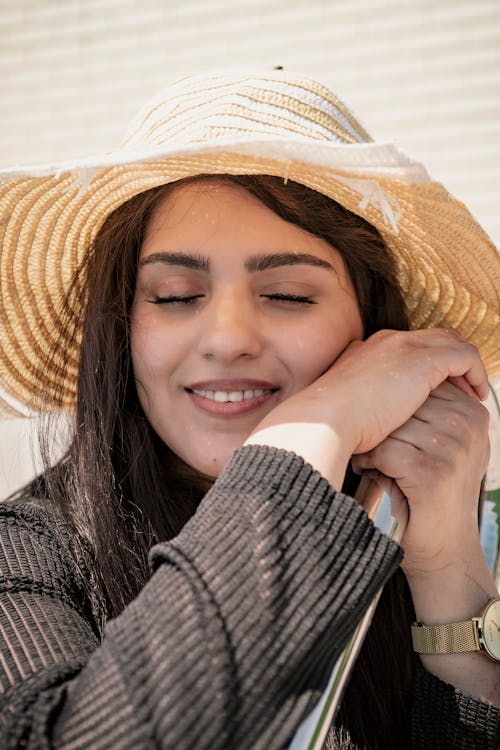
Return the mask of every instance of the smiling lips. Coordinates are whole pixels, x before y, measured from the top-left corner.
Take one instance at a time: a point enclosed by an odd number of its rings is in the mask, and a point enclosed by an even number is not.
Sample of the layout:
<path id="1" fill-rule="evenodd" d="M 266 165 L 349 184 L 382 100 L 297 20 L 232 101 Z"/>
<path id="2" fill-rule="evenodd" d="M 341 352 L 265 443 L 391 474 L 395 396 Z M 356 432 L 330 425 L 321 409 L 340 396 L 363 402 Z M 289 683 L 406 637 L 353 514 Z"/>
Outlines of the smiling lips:
<path id="1" fill-rule="evenodd" d="M 231 402 L 239 402 L 256 398 L 271 392 L 270 390 L 262 389 L 253 389 L 234 391 L 211 390 L 193 389 L 193 393 L 203 397 L 220 403 Z"/>
<path id="2" fill-rule="evenodd" d="M 278 389 L 275 385 L 263 381 L 221 380 L 193 384 L 185 389 L 197 407 L 212 414 L 224 416 L 239 415 L 254 410 L 270 399 Z"/>

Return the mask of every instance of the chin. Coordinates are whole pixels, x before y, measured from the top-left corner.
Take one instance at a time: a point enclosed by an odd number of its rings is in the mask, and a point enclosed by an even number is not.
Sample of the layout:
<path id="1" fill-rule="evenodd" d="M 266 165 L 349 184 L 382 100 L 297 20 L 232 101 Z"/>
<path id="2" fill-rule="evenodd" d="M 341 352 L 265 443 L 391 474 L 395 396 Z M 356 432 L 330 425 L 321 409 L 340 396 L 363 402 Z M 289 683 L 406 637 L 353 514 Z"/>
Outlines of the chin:
<path id="1" fill-rule="evenodd" d="M 222 471 L 225 466 L 229 461 L 234 451 L 233 451 L 224 458 L 220 458 L 214 459 L 211 463 L 205 460 L 198 462 L 194 465 L 192 463 L 192 468 L 210 479 L 216 479 Z"/>
<path id="2" fill-rule="evenodd" d="M 213 479 L 217 478 L 225 466 L 230 460 L 235 450 L 236 450 L 244 443 L 239 443 L 233 447 L 219 451 L 210 459 L 206 459 L 210 454 L 209 450 L 203 456 L 195 457 L 194 461 L 192 454 L 188 463 L 197 471 L 204 475 Z"/>

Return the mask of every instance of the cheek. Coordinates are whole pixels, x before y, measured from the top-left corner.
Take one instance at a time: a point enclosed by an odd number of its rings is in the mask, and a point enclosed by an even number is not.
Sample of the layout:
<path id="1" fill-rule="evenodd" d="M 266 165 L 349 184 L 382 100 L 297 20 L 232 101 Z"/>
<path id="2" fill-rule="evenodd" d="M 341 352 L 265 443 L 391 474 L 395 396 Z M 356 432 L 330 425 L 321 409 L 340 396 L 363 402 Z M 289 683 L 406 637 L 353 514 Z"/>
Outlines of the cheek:
<path id="1" fill-rule="evenodd" d="M 150 390 L 161 374 L 167 371 L 175 353 L 170 350 L 175 339 L 168 337 L 156 326 L 151 326 L 148 317 L 131 316 L 131 355 L 135 379 L 144 388 Z M 170 343 L 166 347 L 166 342 Z"/>
<path id="2" fill-rule="evenodd" d="M 130 334 L 131 348 L 131 355 L 135 378 L 142 377 L 147 371 L 149 367 L 149 362 L 151 350 L 151 337 L 149 327 L 135 317 L 131 318 L 131 330 Z"/>
<path id="3" fill-rule="evenodd" d="M 332 333 L 332 327 L 324 330 L 316 326 L 304 330 L 283 342 L 283 355 L 286 359 L 289 369 L 293 376 L 295 386 L 299 389 L 310 384 L 326 371 L 351 341 L 352 337 L 342 332 L 338 333 Z"/>

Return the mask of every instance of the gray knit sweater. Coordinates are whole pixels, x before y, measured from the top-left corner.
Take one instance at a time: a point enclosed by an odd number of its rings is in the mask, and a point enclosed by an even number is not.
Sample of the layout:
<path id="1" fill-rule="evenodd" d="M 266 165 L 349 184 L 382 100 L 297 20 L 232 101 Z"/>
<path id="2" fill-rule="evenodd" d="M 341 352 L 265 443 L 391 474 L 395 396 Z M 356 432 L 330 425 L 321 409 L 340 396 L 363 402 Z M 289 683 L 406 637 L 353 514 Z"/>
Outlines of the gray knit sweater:
<path id="1" fill-rule="evenodd" d="M 41 508 L 29 503 L 0 503 L 0 748 L 122 749 L 286 749 L 299 722 L 307 715 L 326 683 L 328 673 L 375 591 L 389 578 L 400 562 L 402 550 L 375 529 L 355 500 L 334 491 L 327 481 L 299 458 L 287 452 L 254 446 L 239 449 L 191 519 L 174 540 L 155 546 L 150 555 L 151 577 L 137 598 L 115 619 L 108 622 L 102 640 L 98 640 L 74 572 L 76 564 Z M 465 696 L 420 669 L 414 695 L 412 743 L 414 750 L 500 748 L 500 709 Z"/>

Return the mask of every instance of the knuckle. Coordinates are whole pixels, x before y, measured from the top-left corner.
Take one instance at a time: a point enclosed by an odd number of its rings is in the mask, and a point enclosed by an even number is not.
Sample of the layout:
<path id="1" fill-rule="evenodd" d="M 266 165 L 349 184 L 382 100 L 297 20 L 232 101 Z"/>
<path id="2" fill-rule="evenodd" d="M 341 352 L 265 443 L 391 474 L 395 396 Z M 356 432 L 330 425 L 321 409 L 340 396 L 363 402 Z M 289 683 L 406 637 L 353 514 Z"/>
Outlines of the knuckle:
<path id="1" fill-rule="evenodd" d="M 480 426 L 486 431 L 490 430 L 489 429 L 491 415 L 488 408 L 478 401 L 475 405 L 476 418 Z"/>
<path id="2" fill-rule="evenodd" d="M 383 341 L 393 334 L 393 332 L 388 329 L 379 329 L 379 330 L 373 333 L 369 338 L 373 341 Z"/>
<path id="3" fill-rule="evenodd" d="M 440 330 L 446 335 L 451 338 L 453 338 L 458 341 L 463 342 L 464 340 L 462 336 L 458 330 L 453 328 L 444 328 L 440 329 L 437 330 Z"/>
<path id="4" fill-rule="evenodd" d="M 467 434 L 470 430 L 470 419 L 467 418 L 467 415 L 457 410 L 450 411 L 444 419 L 444 425 L 449 428 L 449 431 L 452 436 Z"/>
<path id="5" fill-rule="evenodd" d="M 419 459 L 419 471 L 426 474 L 431 477 L 436 484 L 447 478 L 455 471 L 456 463 L 449 454 L 435 455 L 437 454 L 423 452 Z"/>
<path id="6" fill-rule="evenodd" d="M 460 415 L 459 428 L 464 431 L 464 433 L 474 437 L 481 435 L 487 435 L 489 431 L 490 417 L 488 409 L 478 401 L 473 401 L 471 400 L 472 404 L 468 404 L 468 409 L 464 414 Z"/>
<path id="7" fill-rule="evenodd" d="M 480 356 L 479 351 L 477 347 L 471 343 L 468 343 L 467 346 L 469 351 L 471 355 L 472 356 L 479 360 L 480 360 Z"/>
<path id="8" fill-rule="evenodd" d="M 475 438 L 478 434 L 487 433 L 489 428 L 490 415 L 488 410 L 485 406 L 475 399 L 468 397 L 462 401 L 462 408 L 455 408 L 449 411 L 445 418 L 445 423 L 450 429 L 453 435 L 467 439 Z"/>
<path id="9" fill-rule="evenodd" d="M 431 445 L 435 448 L 445 448 L 450 444 L 451 440 L 449 432 L 445 432 L 441 430 L 435 430 L 432 435 L 431 440 Z M 455 432 L 457 424 L 456 420 L 453 418 L 448 418 L 446 421 L 446 425 L 450 427 L 452 432 Z"/>

